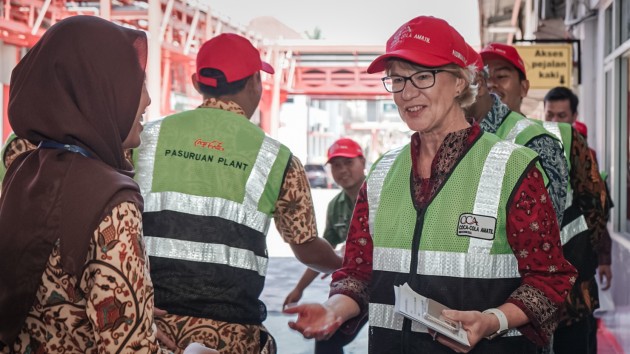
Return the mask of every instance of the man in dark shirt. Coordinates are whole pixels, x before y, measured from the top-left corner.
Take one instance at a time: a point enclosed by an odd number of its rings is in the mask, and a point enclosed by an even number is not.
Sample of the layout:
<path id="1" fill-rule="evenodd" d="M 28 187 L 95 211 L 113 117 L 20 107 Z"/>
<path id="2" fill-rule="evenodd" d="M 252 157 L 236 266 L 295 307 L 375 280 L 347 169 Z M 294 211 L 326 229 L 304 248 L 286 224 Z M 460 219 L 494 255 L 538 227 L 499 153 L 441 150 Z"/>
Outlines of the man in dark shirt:
<path id="1" fill-rule="evenodd" d="M 335 183 L 343 189 L 330 201 L 327 210 L 326 227 L 323 237 L 334 247 L 345 242 L 350 221 L 359 190 L 365 178 L 365 160 L 361 147 L 354 140 L 346 138 L 340 138 L 328 149 L 328 160 Z M 315 342 L 315 354 L 326 354 L 343 353 L 343 347 L 352 341 L 358 333 L 359 328 L 351 336 L 338 331 L 328 340 Z M 320 274 L 308 267 L 295 287 L 287 296 L 284 302 L 284 306 L 297 302 L 301 299 L 304 289 Z M 360 325 L 361 327 L 366 322 L 367 318 Z"/>

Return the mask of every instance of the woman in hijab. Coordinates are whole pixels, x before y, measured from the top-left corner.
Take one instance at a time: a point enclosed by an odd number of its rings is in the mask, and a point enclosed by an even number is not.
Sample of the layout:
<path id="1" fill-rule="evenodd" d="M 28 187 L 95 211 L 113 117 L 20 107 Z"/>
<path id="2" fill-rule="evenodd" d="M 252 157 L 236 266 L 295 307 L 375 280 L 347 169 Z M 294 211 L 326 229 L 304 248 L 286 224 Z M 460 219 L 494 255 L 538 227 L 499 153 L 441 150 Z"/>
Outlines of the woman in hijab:
<path id="1" fill-rule="evenodd" d="M 142 238 L 141 213 L 143 205 L 137 184 L 133 180 L 133 169 L 124 156 L 123 150 L 139 146 L 142 116 L 150 101 L 144 82 L 148 40 L 144 32 L 125 28 L 96 17 L 76 16 L 61 21 L 50 28 L 12 71 L 9 107 L 10 122 L 17 136 L 37 145 L 37 149 L 20 154 L 8 168 L 0 201 L 0 323 L 0 345 L 5 353 L 61 352 L 72 353 L 103 352 L 160 352 L 153 316 L 153 290 Z M 195 345 L 190 352 L 215 352 Z"/>
<path id="2" fill-rule="evenodd" d="M 368 69 L 370 73 L 385 71 L 384 86 L 392 94 L 401 118 L 414 133 L 409 144 L 386 153 L 374 165 L 359 193 L 350 226 L 342 268 L 333 274 L 330 297 L 325 304 L 301 304 L 284 311 L 298 314 L 297 320 L 289 323 L 290 327 L 318 340 L 328 338 L 343 324 L 342 331 L 352 332 L 363 317 L 369 315 L 369 353 L 421 353 L 444 354 L 456 352 L 485 353 L 537 353 L 537 347 L 546 344 L 557 323 L 557 312 L 575 279 L 576 271 L 562 255 L 556 216 L 536 163 L 538 158 L 532 150 L 499 140 L 496 136 L 485 133 L 465 115 L 463 109 L 473 102 L 477 87 L 472 83 L 476 68 L 467 61 L 468 47 L 461 35 L 445 21 L 432 17 L 420 16 L 404 24 L 387 42 L 386 53 L 374 60 Z M 413 314 L 420 314 L 421 321 L 410 320 L 397 311 L 417 304 Z M 419 295 L 406 302 L 400 299 L 410 289 Z M 443 309 L 420 295 L 452 309 Z M 443 331 L 430 333 L 426 324 Z M 423 303 L 433 303 L 427 309 Z"/>

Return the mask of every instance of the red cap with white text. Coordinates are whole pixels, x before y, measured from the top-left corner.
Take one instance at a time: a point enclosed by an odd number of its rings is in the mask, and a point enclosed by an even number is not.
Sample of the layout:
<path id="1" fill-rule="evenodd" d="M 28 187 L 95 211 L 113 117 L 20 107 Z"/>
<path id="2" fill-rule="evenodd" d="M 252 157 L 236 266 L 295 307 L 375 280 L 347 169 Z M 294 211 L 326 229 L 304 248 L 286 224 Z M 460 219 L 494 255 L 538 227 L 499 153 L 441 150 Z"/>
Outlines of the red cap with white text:
<path id="1" fill-rule="evenodd" d="M 239 35 L 232 33 L 223 33 L 205 42 L 200 49 L 197 55 L 196 62 L 196 80 L 205 85 L 209 86 L 216 87 L 217 83 L 216 79 L 207 77 L 201 75 L 201 70 L 208 68 L 220 70 L 225 76 L 228 83 L 240 80 L 252 75 L 261 70 L 273 75 L 274 69 L 270 64 L 261 60 L 260 53 L 251 43 L 248 39 Z"/>
<path id="2" fill-rule="evenodd" d="M 517 50 L 512 46 L 506 44 L 498 43 L 491 43 L 481 50 L 480 54 L 484 61 L 497 58 L 502 59 L 507 61 L 515 67 L 526 77 L 526 72 L 524 63 Z"/>
<path id="3" fill-rule="evenodd" d="M 467 44 L 461 35 L 451 26 L 445 20 L 430 16 L 419 16 L 402 25 L 387 41 L 385 54 L 378 57 L 371 63 L 367 70 L 368 73 L 376 73 L 386 69 L 387 60 L 392 58 L 405 60 L 421 66 L 432 67 L 442 66 L 453 63 L 461 67 L 467 67 Z"/>
<path id="4" fill-rule="evenodd" d="M 363 155 L 362 149 L 358 143 L 351 139 L 347 138 L 339 138 L 328 150 L 328 159 L 327 164 L 332 159 L 336 157 L 342 157 L 353 158 L 358 157 Z"/>

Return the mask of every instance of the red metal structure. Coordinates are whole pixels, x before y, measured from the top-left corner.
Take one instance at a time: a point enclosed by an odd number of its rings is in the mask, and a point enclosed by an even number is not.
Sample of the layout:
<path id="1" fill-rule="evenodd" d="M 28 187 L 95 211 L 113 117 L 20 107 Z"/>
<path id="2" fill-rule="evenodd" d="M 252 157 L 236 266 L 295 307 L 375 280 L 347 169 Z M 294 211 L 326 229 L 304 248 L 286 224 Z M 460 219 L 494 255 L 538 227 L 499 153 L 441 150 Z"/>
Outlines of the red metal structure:
<path id="1" fill-rule="evenodd" d="M 0 79 L 4 85 L 3 112 L 7 110 L 9 72 L 29 48 L 33 46 L 46 29 L 59 20 L 74 15 L 94 15 L 146 31 L 150 39 L 149 64 L 147 74 L 148 85 L 153 101 L 148 117 L 153 118 L 195 106 L 199 101 L 199 97 L 190 83 L 194 68 L 194 57 L 201 44 L 219 33 L 228 32 L 238 33 L 247 37 L 260 49 L 261 55 L 275 67 L 276 75 L 264 75 L 264 93 L 260 108 L 262 129 L 270 133 L 274 131 L 280 104 L 291 94 L 301 94 L 316 97 L 366 99 L 372 99 L 386 95 L 378 78 L 365 72 L 370 61 L 383 49 L 379 46 L 365 46 L 333 45 L 318 40 L 276 40 L 265 38 L 213 13 L 208 6 L 193 0 L 114 0 L 80 1 L 58 0 L 2 0 L 0 12 Z M 3 139 L 10 130 L 7 123 L 3 128 Z M 6 122 L 6 113 L 2 116 Z"/>

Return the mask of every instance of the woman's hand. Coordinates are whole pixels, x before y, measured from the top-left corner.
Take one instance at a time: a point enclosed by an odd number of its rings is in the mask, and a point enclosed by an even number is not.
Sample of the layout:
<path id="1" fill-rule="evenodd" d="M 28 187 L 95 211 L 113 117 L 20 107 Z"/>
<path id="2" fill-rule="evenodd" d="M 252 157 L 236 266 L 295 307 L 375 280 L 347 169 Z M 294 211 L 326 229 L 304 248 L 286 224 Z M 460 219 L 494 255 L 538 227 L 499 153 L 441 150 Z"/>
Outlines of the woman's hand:
<path id="1" fill-rule="evenodd" d="M 498 320 L 495 315 L 482 313 L 478 311 L 468 311 L 444 310 L 442 315 L 454 321 L 461 322 L 463 328 L 467 333 L 467 335 L 470 346 L 468 347 L 454 341 L 442 335 L 434 333 L 431 333 L 437 341 L 446 346 L 459 353 L 466 353 L 472 350 L 478 342 L 487 336 L 498 331 L 499 325 Z"/>
<path id="2" fill-rule="evenodd" d="M 329 307 L 323 304 L 312 303 L 293 306 L 288 306 L 282 311 L 285 313 L 298 315 L 297 321 L 288 321 L 289 327 L 303 334 L 304 338 L 313 338 L 317 340 L 325 340 L 331 337 L 342 324 L 342 318 L 338 315 Z"/>

